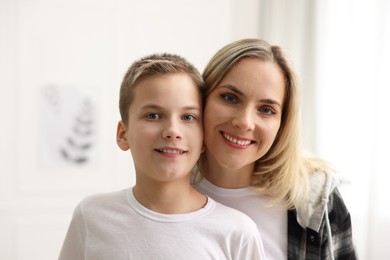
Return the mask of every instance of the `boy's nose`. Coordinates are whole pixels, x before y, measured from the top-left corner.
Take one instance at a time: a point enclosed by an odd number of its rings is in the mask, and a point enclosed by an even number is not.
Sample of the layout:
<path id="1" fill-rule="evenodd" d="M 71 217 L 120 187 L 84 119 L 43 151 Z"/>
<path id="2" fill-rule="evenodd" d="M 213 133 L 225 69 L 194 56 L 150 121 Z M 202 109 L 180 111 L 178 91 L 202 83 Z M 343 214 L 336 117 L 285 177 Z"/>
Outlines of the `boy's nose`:
<path id="1" fill-rule="evenodd" d="M 163 138 L 168 139 L 174 139 L 178 140 L 182 139 L 182 135 L 180 131 L 178 126 L 173 122 L 169 122 L 164 129 L 162 134 Z"/>

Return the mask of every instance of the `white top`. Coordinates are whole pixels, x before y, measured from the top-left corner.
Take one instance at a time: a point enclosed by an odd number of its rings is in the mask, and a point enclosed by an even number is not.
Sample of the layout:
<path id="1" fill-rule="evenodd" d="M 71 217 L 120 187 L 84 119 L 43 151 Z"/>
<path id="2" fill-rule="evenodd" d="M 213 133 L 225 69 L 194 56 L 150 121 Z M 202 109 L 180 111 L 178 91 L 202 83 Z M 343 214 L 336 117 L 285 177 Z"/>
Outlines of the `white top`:
<path id="1" fill-rule="evenodd" d="M 267 197 L 263 196 L 249 188 L 231 189 L 220 188 L 214 185 L 205 179 L 203 179 L 196 188 L 202 193 L 225 205 L 236 209 L 248 215 L 257 225 L 257 227 L 261 235 L 267 259 L 273 259 L 278 260 L 283 259 L 287 259 L 287 239 L 288 235 L 287 228 L 287 210 L 283 208 L 276 206 L 269 207 L 269 200 Z"/>
<path id="2" fill-rule="evenodd" d="M 135 198 L 131 188 L 125 190 L 104 194 L 91 196 L 81 201 L 76 208 L 60 254 L 59 260 L 68 260 L 89 259 L 93 260 L 150 259 L 183 259 L 187 260 L 196 259 L 265 259 L 262 242 L 254 222 L 250 218 L 238 211 L 222 205 L 209 198 L 205 207 L 197 211 L 186 214 L 162 214 L 154 212 L 142 206 Z"/>

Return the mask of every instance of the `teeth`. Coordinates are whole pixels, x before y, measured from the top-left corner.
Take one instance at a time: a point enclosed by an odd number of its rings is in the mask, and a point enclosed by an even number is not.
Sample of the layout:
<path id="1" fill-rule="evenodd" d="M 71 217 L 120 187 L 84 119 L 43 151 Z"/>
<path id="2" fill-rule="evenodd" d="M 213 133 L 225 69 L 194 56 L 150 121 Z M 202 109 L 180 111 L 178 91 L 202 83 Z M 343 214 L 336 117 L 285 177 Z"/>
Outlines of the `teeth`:
<path id="1" fill-rule="evenodd" d="M 180 154 L 184 153 L 184 152 L 179 150 L 165 149 L 158 149 L 159 152 L 167 153 Z"/>
<path id="2" fill-rule="evenodd" d="M 237 140 L 237 139 L 230 136 L 225 133 L 223 133 L 223 136 L 229 141 L 236 144 L 243 146 L 249 145 L 251 142 L 252 141 L 246 140 Z"/>

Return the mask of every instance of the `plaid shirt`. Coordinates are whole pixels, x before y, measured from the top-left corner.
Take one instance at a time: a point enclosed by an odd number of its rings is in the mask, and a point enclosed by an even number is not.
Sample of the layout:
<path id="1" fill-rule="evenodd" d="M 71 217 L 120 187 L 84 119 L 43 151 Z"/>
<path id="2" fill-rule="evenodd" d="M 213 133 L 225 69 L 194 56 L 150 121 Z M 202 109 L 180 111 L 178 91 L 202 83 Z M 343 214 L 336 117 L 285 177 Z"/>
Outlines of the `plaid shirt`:
<path id="1" fill-rule="evenodd" d="M 304 229 L 298 223 L 296 215 L 296 210 L 288 210 L 288 259 L 293 260 L 299 260 L 303 259 L 310 260 L 331 259 L 329 252 L 329 240 L 325 218 L 323 216 L 319 231 L 317 232 L 309 228 Z M 339 260 L 357 259 L 357 254 L 356 254 L 352 239 L 352 233 L 351 218 L 347 209 L 337 188 L 335 188 L 329 197 L 328 205 L 328 215 L 331 228 L 334 259 Z"/>

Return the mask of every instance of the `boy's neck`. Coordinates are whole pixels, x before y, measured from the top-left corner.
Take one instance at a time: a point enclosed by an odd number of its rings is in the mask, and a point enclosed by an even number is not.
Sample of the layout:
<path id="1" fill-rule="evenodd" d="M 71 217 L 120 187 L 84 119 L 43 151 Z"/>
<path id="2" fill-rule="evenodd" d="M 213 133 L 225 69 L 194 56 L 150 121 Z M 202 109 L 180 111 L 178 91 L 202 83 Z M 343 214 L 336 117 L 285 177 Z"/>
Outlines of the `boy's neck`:
<path id="1" fill-rule="evenodd" d="M 183 214 L 196 211 L 204 207 L 207 202 L 207 197 L 200 193 L 190 185 L 189 180 L 181 181 L 165 183 L 146 182 L 139 182 L 134 186 L 133 193 L 138 202 L 152 211 L 164 214 Z"/>

